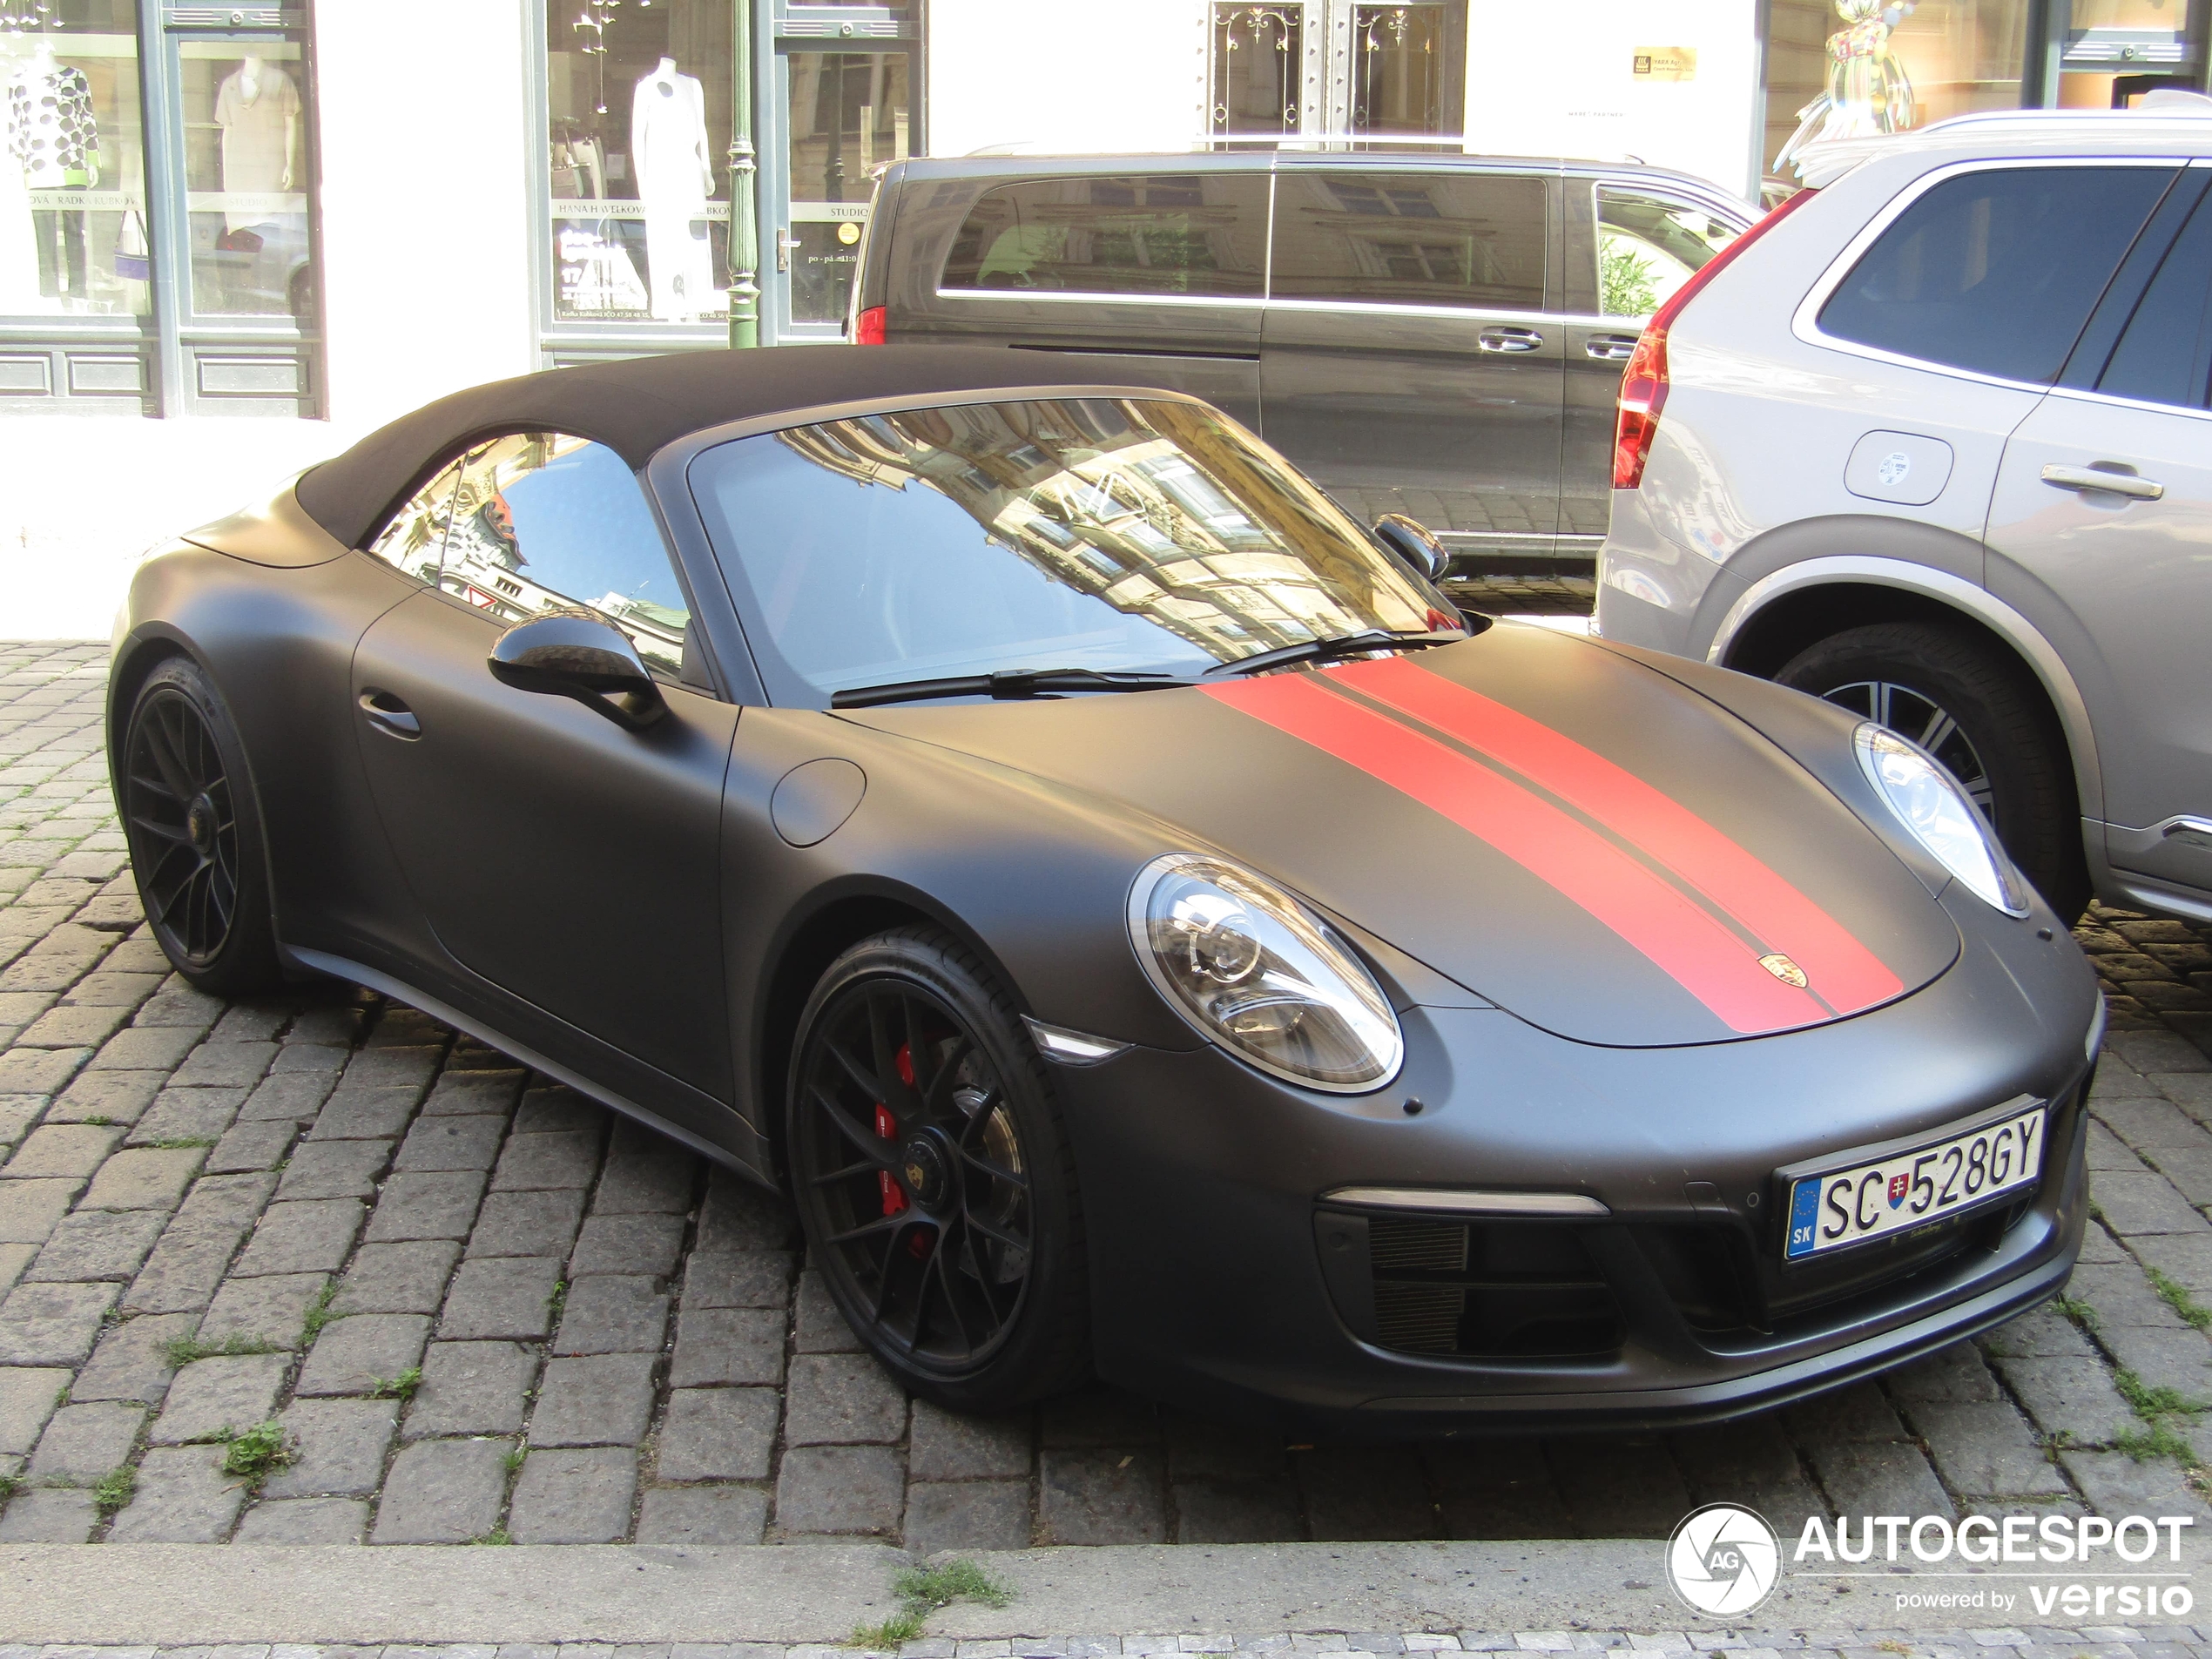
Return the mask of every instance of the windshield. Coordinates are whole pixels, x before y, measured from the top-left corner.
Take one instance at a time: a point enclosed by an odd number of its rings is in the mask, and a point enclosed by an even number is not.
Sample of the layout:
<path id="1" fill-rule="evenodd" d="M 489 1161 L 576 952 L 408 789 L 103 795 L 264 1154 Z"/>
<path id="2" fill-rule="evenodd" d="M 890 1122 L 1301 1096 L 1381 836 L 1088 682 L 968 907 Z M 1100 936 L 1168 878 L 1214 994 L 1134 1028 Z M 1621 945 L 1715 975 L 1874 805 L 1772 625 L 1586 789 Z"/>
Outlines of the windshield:
<path id="1" fill-rule="evenodd" d="M 1068 668 L 1187 675 L 1291 644 L 1377 631 L 1411 635 L 1461 627 L 1456 610 L 1428 583 L 1387 554 L 1282 459 L 1212 410 L 1190 403 L 1101 397 L 1049 399 L 914 410 L 840 420 L 734 441 L 702 453 L 689 469 L 691 488 L 739 605 L 772 701 L 821 706 L 839 690 L 927 678 Z"/>

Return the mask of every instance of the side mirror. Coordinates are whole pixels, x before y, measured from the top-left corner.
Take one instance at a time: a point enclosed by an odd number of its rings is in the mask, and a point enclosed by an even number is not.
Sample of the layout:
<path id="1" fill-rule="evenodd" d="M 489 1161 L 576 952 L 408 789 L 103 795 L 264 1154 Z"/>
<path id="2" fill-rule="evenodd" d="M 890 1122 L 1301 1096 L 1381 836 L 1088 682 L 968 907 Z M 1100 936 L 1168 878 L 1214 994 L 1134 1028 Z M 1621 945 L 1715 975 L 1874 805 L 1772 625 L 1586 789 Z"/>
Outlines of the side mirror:
<path id="1" fill-rule="evenodd" d="M 556 613 L 516 624 L 502 634 L 487 662 L 490 673 L 502 684 L 521 691 L 571 697 L 633 732 L 650 726 L 667 714 L 666 702 L 627 637 L 594 612 L 578 610 Z"/>
<path id="2" fill-rule="evenodd" d="M 1435 535 L 1425 526 L 1406 515 L 1393 513 L 1380 516 L 1372 529 L 1376 537 L 1433 583 L 1441 579 L 1450 564 L 1450 554 Z"/>

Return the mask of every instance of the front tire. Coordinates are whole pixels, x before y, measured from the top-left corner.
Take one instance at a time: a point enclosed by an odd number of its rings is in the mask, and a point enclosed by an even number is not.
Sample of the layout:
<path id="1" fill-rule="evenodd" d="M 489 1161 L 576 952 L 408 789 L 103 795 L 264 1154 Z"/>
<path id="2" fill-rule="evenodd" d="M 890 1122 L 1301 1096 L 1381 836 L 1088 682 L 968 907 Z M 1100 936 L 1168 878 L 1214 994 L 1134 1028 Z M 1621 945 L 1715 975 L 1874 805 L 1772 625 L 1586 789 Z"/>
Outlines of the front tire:
<path id="1" fill-rule="evenodd" d="M 2060 916 L 2070 923 L 2086 909 L 2091 894 L 2070 761 L 2063 738 L 2030 676 L 2017 663 L 1960 629 L 1916 622 L 1871 624 L 1841 631 L 1797 654 L 1776 676 L 1777 682 L 1811 693 L 1891 728 L 1927 750 L 1949 769 L 1988 818 L 2014 863 Z"/>
<path id="2" fill-rule="evenodd" d="M 156 667 L 139 689 L 125 729 L 119 801 L 137 887 L 154 938 L 175 968 L 198 988 L 219 995 L 237 996 L 270 988 L 281 981 L 281 968 L 276 956 L 263 833 L 241 740 L 206 671 L 188 658 L 171 658 Z"/>
<path id="3" fill-rule="evenodd" d="M 1072 1387 L 1089 1373 L 1088 1279 L 1081 1206 L 1071 1153 L 1047 1074 L 1008 997 L 970 953 L 935 929 L 909 927 L 880 934 L 847 949 L 826 971 L 802 1011 L 786 1098 L 786 1140 L 792 1188 L 813 1264 L 860 1339 L 908 1389 L 957 1411 L 1002 1411 Z"/>

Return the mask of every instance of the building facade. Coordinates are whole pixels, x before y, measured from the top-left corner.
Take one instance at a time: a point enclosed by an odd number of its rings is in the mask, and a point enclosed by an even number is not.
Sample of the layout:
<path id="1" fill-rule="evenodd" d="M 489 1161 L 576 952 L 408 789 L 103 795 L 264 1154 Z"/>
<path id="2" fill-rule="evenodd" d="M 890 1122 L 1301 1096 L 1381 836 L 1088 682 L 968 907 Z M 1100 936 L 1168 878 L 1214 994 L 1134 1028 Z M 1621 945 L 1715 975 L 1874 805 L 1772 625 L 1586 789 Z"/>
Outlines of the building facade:
<path id="1" fill-rule="evenodd" d="M 1917 125 L 1964 110 L 2032 105 L 2109 106 L 2157 84 L 2203 85 L 2208 0 L 914 0 L 878 5 L 780 0 L 316 0 L 298 6 L 167 5 L 154 0 L 0 0 L 0 71 L 8 137 L 0 156 L 0 413 L 45 433 L 13 446 L 38 466 L 18 495 L 51 515 L 131 457 L 189 455 L 194 484 L 230 489 L 298 463 L 443 390 L 545 366 L 730 342 L 733 307 L 760 344 L 837 338 L 873 172 L 906 154 L 1325 144 L 1414 145 L 1638 158 L 1699 172 L 1749 198 L 1788 172 L 1795 145 L 1819 136 Z"/>

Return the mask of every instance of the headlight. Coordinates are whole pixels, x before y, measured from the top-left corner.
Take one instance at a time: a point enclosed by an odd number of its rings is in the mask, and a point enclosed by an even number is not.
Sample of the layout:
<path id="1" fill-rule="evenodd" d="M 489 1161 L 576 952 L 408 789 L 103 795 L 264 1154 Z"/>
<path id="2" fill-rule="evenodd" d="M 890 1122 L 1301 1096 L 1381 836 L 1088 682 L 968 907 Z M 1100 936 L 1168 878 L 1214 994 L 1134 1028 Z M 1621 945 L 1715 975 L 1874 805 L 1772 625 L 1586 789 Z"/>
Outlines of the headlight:
<path id="1" fill-rule="evenodd" d="M 1140 872 L 1131 891 L 1127 920 L 1138 958 L 1159 990 L 1204 1035 L 1262 1069 L 1300 1085 L 1332 1092 L 1359 1093 L 1379 1088 L 1398 1072 L 1403 1056 L 1403 1039 L 1394 1012 L 1362 962 L 1291 894 L 1251 872 L 1216 859 L 1174 853 L 1155 860 Z"/>
<path id="2" fill-rule="evenodd" d="M 1855 729 L 1854 744 L 1861 766 L 1904 826 L 1952 874 L 1986 901 L 2013 916 L 2026 916 L 2027 905 L 2022 885 L 1986 820 L 1946 768 L 1918 746 L 1880 725 L 1866 721 Z"/>

